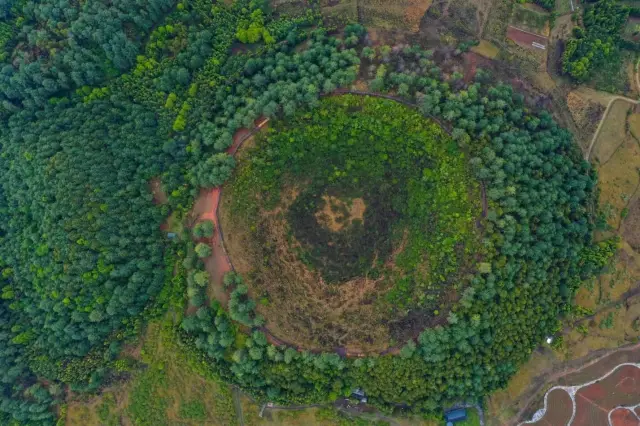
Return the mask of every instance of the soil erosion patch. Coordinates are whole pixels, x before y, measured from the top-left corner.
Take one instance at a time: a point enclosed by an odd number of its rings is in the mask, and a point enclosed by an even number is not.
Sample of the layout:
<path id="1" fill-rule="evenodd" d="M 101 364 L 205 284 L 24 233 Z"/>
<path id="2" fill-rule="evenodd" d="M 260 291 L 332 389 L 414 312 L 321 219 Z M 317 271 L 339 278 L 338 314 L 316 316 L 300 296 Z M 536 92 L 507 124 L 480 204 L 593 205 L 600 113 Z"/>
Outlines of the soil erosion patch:
<path id="1" fill-rule="evenodd" d="M 270 331 L 282 339 L 312 349 L 334 349 L 341 347 L 354 351 L 378 351 L 412 337 L 427 326 L 443 323 L 450 305 L 458 296 L 472 274 L 480 251 L 475 220 L 480 211 L 478 184 L 469 176 L 467 156 L 439 126 L 403 105 L 383 99 L 354 96 L 341 96 L 324 99 L 318 109 L 275 124 L 269 132 L 259 137 L 254 148 L 239 155 L 240 166 L 221 202 L 220 217 L 228 251 L 238 272 L 244 276 Z"/>

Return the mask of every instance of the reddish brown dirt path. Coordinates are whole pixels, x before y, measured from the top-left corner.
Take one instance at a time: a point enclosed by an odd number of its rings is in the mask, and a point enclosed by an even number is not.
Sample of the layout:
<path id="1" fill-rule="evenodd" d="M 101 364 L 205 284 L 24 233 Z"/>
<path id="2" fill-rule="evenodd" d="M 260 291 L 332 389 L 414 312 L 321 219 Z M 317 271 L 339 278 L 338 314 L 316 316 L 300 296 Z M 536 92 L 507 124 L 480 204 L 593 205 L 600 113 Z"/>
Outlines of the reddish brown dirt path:
<path id="1" fill-rule="evenodd" d="M 210 298 L 214 298 L 224 304 L 228 303 L 228 295 L 224 289 L 223 280 L 225 274 L 229 272 L 233 271 L 233 266 L 229 257 L 224 247 L 222 231 L 217 214 L 223 187 L 217 187 L 212 189 L 202 189 L 195 203 L 192 211 L 197 217 L 197 221 L 211 220 L 214 224 L 215 230 L 213 237 L 209 240 L 212 250 L 212 255 L 204 260 L 206 270 L 210 276 L 210 283 L 207 293 Z M 262 129 L 269 121 L 267 118 L 261 117 L 255 121 L 255 128 L 250 130 L 245 128 L 238 130 L 234 135 L 232 145 L 225 151 L 230 155 L 235 155 L 241 145 L 258 131 Z"/>
<path id="2" fill-rule="evenodd" d="M 475 77 L 477 71 L 477 67 L 478 57 L 475 53 L 471 52 L 464 53 L 464 80 L 467 84 L 473 81 Z"/>
<path id="3" fill-rule="evenodd" d="M 509 25 L 507 31 L 507 37 L 516 43 L 524 47 L 536 49 L 533 45 L 534 42 L 546 47 L 548 42 L 547 37 L 535 34 Z"/>

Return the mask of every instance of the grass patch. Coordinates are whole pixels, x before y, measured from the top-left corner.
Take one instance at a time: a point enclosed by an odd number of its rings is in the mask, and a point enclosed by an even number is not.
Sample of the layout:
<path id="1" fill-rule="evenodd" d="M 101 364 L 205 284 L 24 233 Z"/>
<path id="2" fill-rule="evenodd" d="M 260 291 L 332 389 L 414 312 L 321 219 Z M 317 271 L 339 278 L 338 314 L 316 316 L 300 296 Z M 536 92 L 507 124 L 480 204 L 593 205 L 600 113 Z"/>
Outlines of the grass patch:
<path id="1" fill-rule="evenodd" d="M 563 15 L 567 14 L 572 13 L 571 4 L 571 0 L 556 0 L 555 12 L 559 15 Z M 574 2 L 574 6 L 575 8 L 575 4 Z"/>
<path id="2" fill-rule="evenodd" d="M 613 52 L 609 58 L 600 66 L 597 73 L 594 73 L 589 85 L 594 87 L 598 90 L 616 94 L 626 94 L 630 89 L 629 75 L 627 71 L 627 66 L 631 58 L 631 54 L 619 51 Z"/>
<path id="3" fill-rule="evenodd" d="M 468 408 L 467 411 L 467 419 L 461 422 L 456 423 L 457 426 L 480 426 L 480 419 L 478 411 L 474 408 Z"/>
<path id="4" fill-rule="evenodd" d="M 491 8 L 489 12 L 489 17 L 483 31 L 482 38 L 498 43 L 499 45 L 505 43 L 507 29 L 514 6 L 514 2 L 511 0 L 497 0 Z"/>
<path id="5" fill-rule="evenodd" d="M 511 22 L 511 25 L 526 30 L 544 35 L 548 35 L 548 28 L 549 14 L 545 12 L 542 12 L 528 8 L 522 5 L 515 5 L 513 11 Z"/>
<path id="6" fill-rule="evenodd" d="M 492 43 L 486 40 L 481 40 L 478 45 L 471 48 L 471 51 L 485 57 L 489 59 L 494 59 L 500 54 L 500 49 Z"/>
<path id="7" fill-rule="evenodd" d="M 149 325 L 145 336 L 141 357 L 146 367 L 136 373 L 129 383 L 119 391 L 117 395 L 109 392 L 96 399 L 82 403 L 76 402 L 70 404 L 67 416 L 67 425 L 89 426 L 95 425 L 116 426 L 122 423 L 144 426 L 221 424 L 228 425 L 237 424 L 229 386 L 218 379 L 182 346 L 178 346 L 173 321 L 168 317 L 162 322 L 154 322 Z"/>

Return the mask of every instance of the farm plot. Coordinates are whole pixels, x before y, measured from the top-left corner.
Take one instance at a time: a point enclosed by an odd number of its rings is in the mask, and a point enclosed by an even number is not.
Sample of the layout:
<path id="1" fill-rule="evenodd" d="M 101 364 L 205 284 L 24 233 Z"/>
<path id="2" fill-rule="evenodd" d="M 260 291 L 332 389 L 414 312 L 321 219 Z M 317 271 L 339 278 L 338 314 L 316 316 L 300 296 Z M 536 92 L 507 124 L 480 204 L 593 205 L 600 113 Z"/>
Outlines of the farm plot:
<path id="1" fill-rule="evenodd" d="M 619 406 L 633 406 L 640 403 L 640 367 L 637 365 L 623 365 L 607 377 L 598 382 L 592 384 L 580 389 L 576 394 L 576 413 L 572 424 L 579 426 L 587 426 L 599 424 L 606 425 L 609 419 L 609 413 L 613 411 Z"/>
<path id="2" fill-rule="evenodd" d="M 513 41 L 517 44 L 521 46 L 526 48 L 533 49 L 545 50 L 547 45 L 548 41 L 547 37 L 540 35 L 524 30 L 509 25 L 507 31 L 507 38 Z"/>
<path id="3" fill-rule="evenodd" d="M 610 421 L 613 426 L 637 426 L 640 420 L 633 410 L 628 408 L 619 408 L 610 413 Z"/>
<path id="4" fill-rule="evenodd" d="M 577 426 L 607 425 L 616 410 L 625 406 L 635 408 L 640 402 L 640 363 L 630 362 L 617 365 L 599 377 L 582 384 L 563 386 L 555 386 L 546 393 L 544 399 L 544 406 L 534 414 L 533 418 L 520 424 L 553 425 L 569 424 Z M 623 413 L 616 413 L 616 417 L 624 418 L 628 415 Z M 567 396 L 570 398 L 567 404 Z"/>
<path id="5" fill-rule="evenodd" d="M 611 106 L 596 140 L 592 149 L 590 157 L 601 164 L 605 163 L 610 159 L 613 154 L 623 142 L 626 136 L 626 125 L 627 117 L 632 107 L 627 101 L 621 100 L 616 100 Z"/>
<path id="6" fill-rule="evenodd" d="M 510 24 L 514 27 L 522 29 L 530 32 L 548 37 L 550 32 L 549 23 L 549 13 L 538 7 L 536 8 L 531 8 L 536 5 L 528 4 L 523 5 L 516 5 L 513 10 Z"/>
<path id="7" fill-rule="evenodd" d="M 625 101 L 619 100 L 612 104 L 592 149 L 591 158 L 600 163 L 600 187 L 601 191 L 600 202 L 601 210 L 609 226 L 618 230 L 622 219 L 628 215 L 630 204 L 640 184 L 640 175 L 638 171 L 640 164 L 640 144 L 636 136 L 640 130 L 640 114 L 633 112 L 633 107 Z"/>
<path id="8" fill-rule="evenodd" d="M 537 426 L 549 426 L 566 425 L 570 419 L 573 407 L 573 403 L 568 393 L 565 390 L 557 389 L 549 393 L 548 400 L 548 406 L 547 410 L 542 418 L 533 424 Z"/>

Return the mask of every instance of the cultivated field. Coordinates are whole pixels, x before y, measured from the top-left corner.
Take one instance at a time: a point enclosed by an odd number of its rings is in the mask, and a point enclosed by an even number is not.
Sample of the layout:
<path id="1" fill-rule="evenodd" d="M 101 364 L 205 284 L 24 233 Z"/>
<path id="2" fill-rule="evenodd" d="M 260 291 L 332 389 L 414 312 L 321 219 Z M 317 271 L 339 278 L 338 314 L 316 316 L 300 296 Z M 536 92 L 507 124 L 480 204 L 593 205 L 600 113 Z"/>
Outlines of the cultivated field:
<path id="1" fill-rule="evenodd" d="M 586 383 L 578 383 L 568 380 L 569 385 L 554 386 L 545 396 L 543 408 L 536 412 L 532 420 L 521 424 L 547 425 L 552 426 L 569 424 L 577 426 L 605 425 L 610 424 L 614 426 L 627 425 L 626 420 L 631 414 L 635 419 L 635 423 L 630 424 L 637 424 L 638 420 L 634 414 L 624 412 L 635 409 L 640 403 L 640 363 L 634 362 L 629 362 L 615 366 L 611 371 L 604 371 L 605 363 L 599 367 L 603 367 L 592 380 Z M 638 351 L 629 355 L 634 359 L 638 358 Z M 592 368 L 592 372 L 596 372 L 596 368 Z"/>

